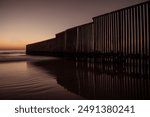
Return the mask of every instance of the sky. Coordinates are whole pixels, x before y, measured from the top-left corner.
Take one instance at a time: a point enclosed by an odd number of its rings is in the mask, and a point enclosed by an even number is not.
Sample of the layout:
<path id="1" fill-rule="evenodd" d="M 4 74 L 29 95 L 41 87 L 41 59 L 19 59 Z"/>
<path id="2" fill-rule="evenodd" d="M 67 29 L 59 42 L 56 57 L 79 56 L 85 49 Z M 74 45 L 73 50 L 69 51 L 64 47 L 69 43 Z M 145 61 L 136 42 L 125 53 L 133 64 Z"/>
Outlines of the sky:
<path id="1" fill-rule="evenodd" d="M 148 0 L 0 0 L 0 50 L 13 49 L 25 49 L 26 45 L 32 43 L 45 40 L 48 39 L 54 38 L 56 34 L 65 30 L 72 27 L 91 22 L 93 17 L 113 11 L 119 9 L 139 3 L 143 2 Z"/>

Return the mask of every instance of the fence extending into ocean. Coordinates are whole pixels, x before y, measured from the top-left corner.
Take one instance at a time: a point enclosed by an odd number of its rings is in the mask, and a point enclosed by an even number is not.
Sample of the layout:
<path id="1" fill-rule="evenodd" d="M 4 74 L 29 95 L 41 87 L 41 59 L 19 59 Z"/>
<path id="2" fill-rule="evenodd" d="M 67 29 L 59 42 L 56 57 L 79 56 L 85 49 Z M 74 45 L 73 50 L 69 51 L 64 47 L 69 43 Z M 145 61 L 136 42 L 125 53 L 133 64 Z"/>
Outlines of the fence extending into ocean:
<path id="1" fill-rule="evenodd" d="M 93 18 L 93 22 L 89 23 L 79 26 L 68 29 L 60 33 L 56 34 L 55 38 L 46 40 L 41 42 L 30 44 L 26 46 L 26 52 L 27 54 L 36 55 L 46 55 L 62 57 L 109 57 L 109 59 L 113 58 L 113 61 L 116 57 L 119 58 L 130 58 L 143 59 L 144 61 L 150 58 L 150 37 L 149 33 L 150 29 L 150 1 L 149 1 L 142 3 L 132 6 L 118 10 L 102 15 Z M 143 63 L 145 64 L 149 64 L 149 60 L 148 63 Z"/>

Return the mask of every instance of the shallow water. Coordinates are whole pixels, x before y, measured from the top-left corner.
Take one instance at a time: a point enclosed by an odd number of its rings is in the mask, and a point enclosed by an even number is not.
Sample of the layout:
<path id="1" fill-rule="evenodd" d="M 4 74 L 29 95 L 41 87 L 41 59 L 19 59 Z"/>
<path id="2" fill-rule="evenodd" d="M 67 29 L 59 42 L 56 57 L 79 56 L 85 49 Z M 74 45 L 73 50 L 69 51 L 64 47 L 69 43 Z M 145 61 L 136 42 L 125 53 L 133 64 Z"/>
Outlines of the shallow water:
<path id="1" fill-rule="evenodd" d="M 46 57 L 40 58 L 42 57 L 35 57 L 23 55 L 18 55 L 14 57 L 14 54 L 11 58 L 10 53 L 9 55 L 5 55 L 5 58 L 7 58 L 7 62 L 0 62 L 0 99 L 83 99 L 83 98 L 68 91 L 58 84 L 56 78 L 57 76 L 53 74 L 48 73 L 44 70 L 36 66 L 32 65 L 32 62 L 36 62 L 42 60 L 50 60 L 55 59 L 57 58 Z"/>
<path id="2" fill-rule="evenodd" d="M 50 57 L 32 56 L 28 56 L 23 53 L 1 53 L 0 56 L 0 99 L 150 99 L 150 87 L 149 60 L 125 60 L 125 62 L 115 63 L 110 63 L 112 62 L 111 58 L 87 59 L 75 61 Z"/>

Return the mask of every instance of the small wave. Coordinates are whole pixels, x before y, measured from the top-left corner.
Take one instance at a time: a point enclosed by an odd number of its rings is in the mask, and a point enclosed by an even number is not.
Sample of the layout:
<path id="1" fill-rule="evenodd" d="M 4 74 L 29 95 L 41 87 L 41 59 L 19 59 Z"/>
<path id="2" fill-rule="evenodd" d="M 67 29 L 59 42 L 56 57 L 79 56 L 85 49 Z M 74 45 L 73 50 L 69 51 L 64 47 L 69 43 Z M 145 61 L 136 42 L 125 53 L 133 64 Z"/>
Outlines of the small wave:
<path id="1" fill-rule="evenodd" d="M 0 54 L 0 63 L 6 62 L 4 63 L 9 62 L 15 62 L 28 61 L 32 62 L 44 60 L 58 59 L 59 58 L 51 57 L 37 56 L 32 56 L 24 54 L 18 54 L 14 53 L 16 54 Z"/>
<path id="2" fill-rule="evenodd" d="M 25 54 L 25 50 L 0 50 L 0 54 Z"/>

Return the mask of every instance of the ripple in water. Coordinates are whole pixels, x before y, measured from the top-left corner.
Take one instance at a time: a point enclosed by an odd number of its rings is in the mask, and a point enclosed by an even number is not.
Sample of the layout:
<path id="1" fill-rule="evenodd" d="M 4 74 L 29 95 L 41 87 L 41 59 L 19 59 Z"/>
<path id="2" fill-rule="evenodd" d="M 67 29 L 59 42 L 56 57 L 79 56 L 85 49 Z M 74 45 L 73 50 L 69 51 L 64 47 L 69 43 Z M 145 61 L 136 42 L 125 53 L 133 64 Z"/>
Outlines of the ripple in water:
<path id="1" fill-rule="evenodd" d="M 0 56 L 1 59 L 0 60 L 4 59 L 5 62 L 0 61 L 0 99 L 82 99 L 81 97 L 74 94 L 68 91 L 58 84 L 57 85 L 56 76 L 53 74 L 48 74 L 46 71 L 39 68 L 31 64 L 33 62 L 41 60 L 50 60 L 55 58 L 47 57 L 37 57 L 22 55 L 19 54 L 11 56 L 6 54 L 2 54 L 3 58 L 1 57 Z"/>

